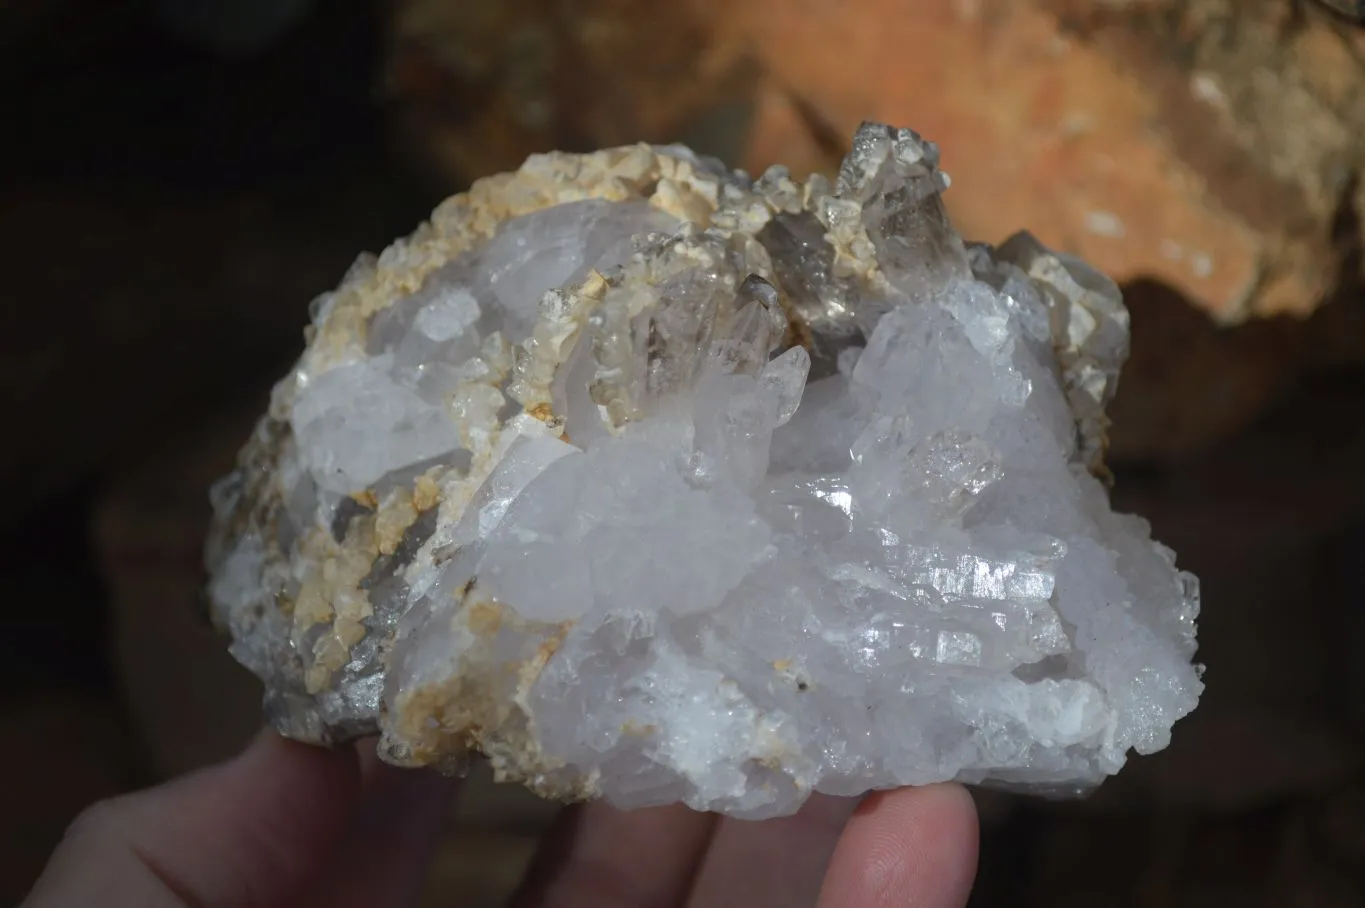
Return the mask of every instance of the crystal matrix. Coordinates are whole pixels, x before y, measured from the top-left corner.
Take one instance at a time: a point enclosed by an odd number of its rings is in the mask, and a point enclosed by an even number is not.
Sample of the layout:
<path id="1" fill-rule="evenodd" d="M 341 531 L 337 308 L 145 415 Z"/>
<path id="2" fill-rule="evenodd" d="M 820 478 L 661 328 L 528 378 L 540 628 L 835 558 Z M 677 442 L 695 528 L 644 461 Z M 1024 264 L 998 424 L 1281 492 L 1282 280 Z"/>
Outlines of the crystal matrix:
<path id="1" fill-rule="evenodd" d="M 386 760 L 455 769 L 477 751 L 503 776 L 553 798 L 603 797 L 624 808 L 677 801 L 752 819 L 793 812 L 812 790 L 839 794 L 950 779 L 1061 794 L 1087 790 L 1121 767 L 1128 753 L 1160 750 L 1202 690 L 1194 657 L 1198 587 L 1137 518 L 1112 513 L 1102 481 L 1106 407 L 1127 349 L 1127 314 L 1112 281 L 1020 233 L 997 248 L 963 242 L 945 216 L 936 147 L 910 131 L 866 124 L 834 185 L 773 169 L 755 182 L 674 146 L 538 157 L 445 203 L 415 235 L 355 267 L 337 291 L 316 301 L 305 355 L 279 386 L 236 471 L 214 490 L 210 600 L 238 658 L 266 682 L 268 717 L 283 733 L 320 744 L 378 732 Z"/>

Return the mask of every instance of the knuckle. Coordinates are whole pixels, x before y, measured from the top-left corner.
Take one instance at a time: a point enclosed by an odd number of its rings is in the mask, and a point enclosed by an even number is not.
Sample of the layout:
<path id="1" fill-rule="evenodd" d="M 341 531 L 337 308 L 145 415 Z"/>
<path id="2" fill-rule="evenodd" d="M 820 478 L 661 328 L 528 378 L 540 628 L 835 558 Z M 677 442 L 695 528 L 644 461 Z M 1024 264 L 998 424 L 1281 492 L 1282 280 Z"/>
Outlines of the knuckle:
<path id="1" fill-rule="evenodd" d="M 100 840 L 115 836 L 122 827 L 125 813 L 123 807 L 122 798 L 111 798 L 95 802 L 81 811 L 68 826 L 64 834 L 64 841 Z"/>

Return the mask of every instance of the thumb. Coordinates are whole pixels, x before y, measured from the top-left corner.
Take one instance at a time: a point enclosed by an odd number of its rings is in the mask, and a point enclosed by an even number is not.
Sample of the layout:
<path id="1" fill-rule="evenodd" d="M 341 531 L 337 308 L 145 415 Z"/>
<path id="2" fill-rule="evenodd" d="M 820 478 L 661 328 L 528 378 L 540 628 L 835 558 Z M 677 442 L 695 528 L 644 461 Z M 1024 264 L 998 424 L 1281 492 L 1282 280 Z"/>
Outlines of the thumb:
<path id="1" fill-rule="evenodd" d="M 283 740 L 273 732 L 264 732 L 237 758 L 149 790 L 96 804 L 76 819 L 22 908 L 74 908 L 98 904 L 112 908 L 252 908 L 288 904 L 323 864 L 341 836 L 361 786 L 356 750 L 350 746 L 331 751 Z"/>

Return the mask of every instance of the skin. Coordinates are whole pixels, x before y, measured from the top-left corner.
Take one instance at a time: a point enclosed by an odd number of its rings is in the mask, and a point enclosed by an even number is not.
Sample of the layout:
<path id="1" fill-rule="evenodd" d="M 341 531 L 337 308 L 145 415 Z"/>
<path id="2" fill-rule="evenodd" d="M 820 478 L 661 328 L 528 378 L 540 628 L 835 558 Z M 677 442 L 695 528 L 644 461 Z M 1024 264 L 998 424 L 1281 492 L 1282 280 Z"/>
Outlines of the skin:
<path id="1" fill-rule="evenodd" d="M 331 751 L 299 745 L 265 731 L 237 758 L 158 787 L 97 804 L 73 824 L 22 908 L 133 908 L 270 908 L 414 906 L 434 842 L 449 813 L 454 783 L 423 772 L 393 770 L 374 759 L 372 746 Z M 814 905 L 820 908 L 960 908 L 966 904 L 977 862 L 977 821 L 970 796 L 958 785 L 941 785 L 873 794 L 860 802 L 816 797 L 796 816 L 756 824 L 730 820 L 675 807 L 622 812 L 597 802 L 565 810 L 532 866 L 512 908 L 779 908 Z"/>

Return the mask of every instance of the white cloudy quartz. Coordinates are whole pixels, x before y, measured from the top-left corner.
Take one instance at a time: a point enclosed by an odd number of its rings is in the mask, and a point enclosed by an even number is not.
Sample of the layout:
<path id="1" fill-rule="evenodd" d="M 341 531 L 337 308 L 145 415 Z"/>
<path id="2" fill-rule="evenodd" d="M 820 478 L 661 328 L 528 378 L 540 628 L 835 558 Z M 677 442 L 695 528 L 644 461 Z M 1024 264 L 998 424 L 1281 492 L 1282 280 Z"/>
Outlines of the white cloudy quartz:
<path id="1" fill-rule="evenodd" d="M 236 472 L 216 487 L 210 600 L 238 658 L 266 682 L 268 717 L 285 734 L 322 744 L 378 732 L 386 760 L 454 769 L 481 752 L 501 775 L 553 798 L 602 797 L 623 808 L 677 802 L 751 819 L 790 813 L 813 791 L 842 794 L 951 779 L 1058 795 L 1090 790 L 1136 753 L 1159 751 L 1203 689 L 1194 663 L 1198 586 L 1138 518 L 1113 513 L 1103 481 L 1104 413 L 1127 349 L 1127 312 L 1109 279 L 1021 233 L 997 248 L 963 243 L 944 214 L 936 148 L 910 131 L 866 124 L 837 181 L 795 182 L 777 168 L 755 181 L 673 146 L 538 157 L 449 201 L 412 237 L 357 265 L 338 290 L 316 302 L 307 352 L 280 385 Z"/>

